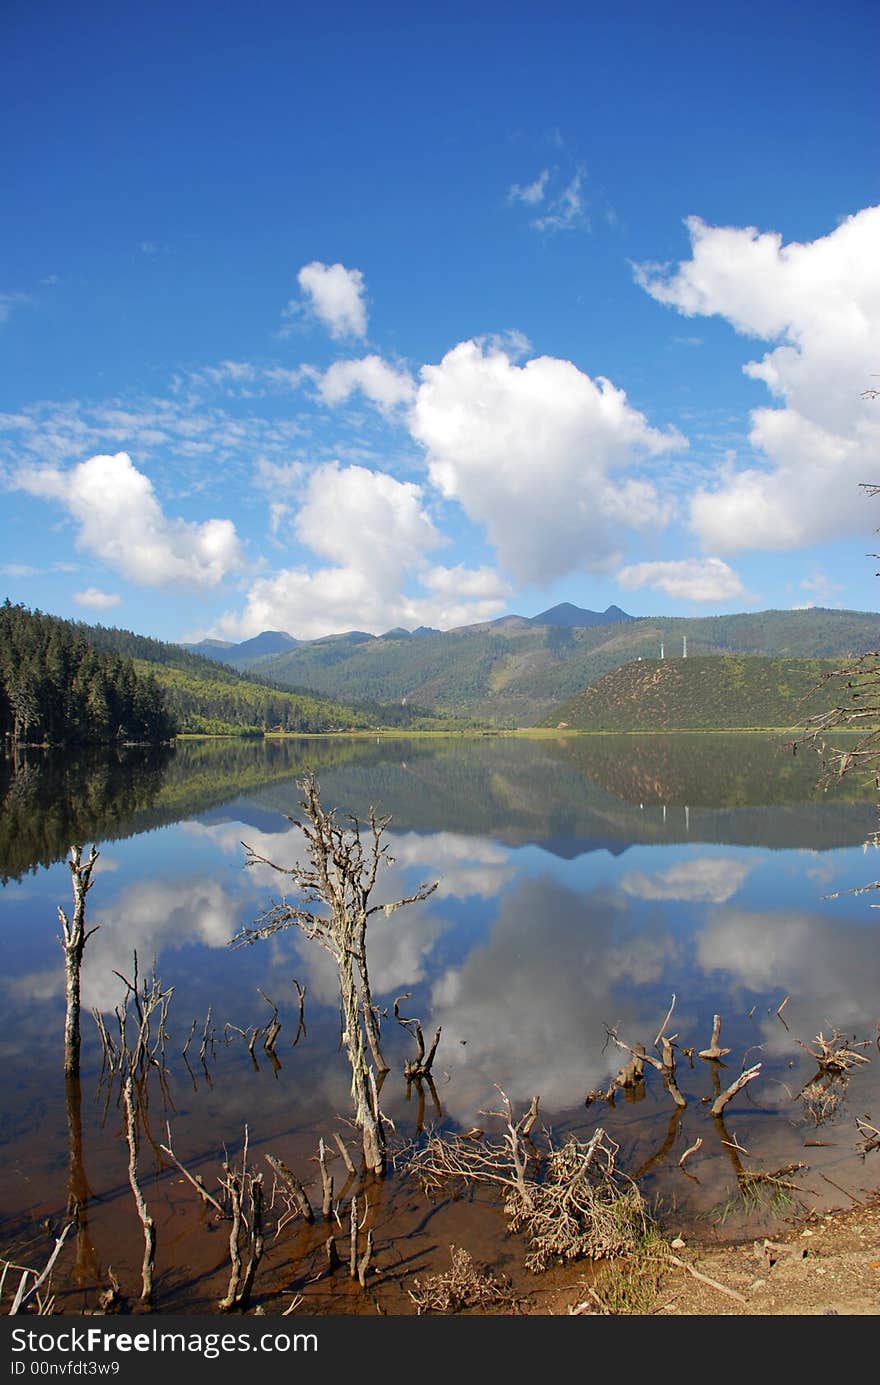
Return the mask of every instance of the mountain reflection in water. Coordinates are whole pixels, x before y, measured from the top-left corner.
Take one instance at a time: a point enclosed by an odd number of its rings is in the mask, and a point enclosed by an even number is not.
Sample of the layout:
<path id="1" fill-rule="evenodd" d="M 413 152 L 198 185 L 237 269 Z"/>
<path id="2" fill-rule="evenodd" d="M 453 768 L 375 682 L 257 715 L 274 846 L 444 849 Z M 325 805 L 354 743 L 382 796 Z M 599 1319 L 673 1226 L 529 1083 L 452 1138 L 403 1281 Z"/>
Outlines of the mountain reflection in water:
<path id="1" fill-rule="evenodd" d="M 817 1134 L 796 1096 L 814 1069 L 802 1046 L 831 1025 L 857 1038 L 876 1036 L 880 969 L 874 917 L 864 897 L 844 893 L 873 877 L 862 844 L 877 825 L 874 793 L 853 779 L 826 793 L 816 786 L 818 763 L 768 736 L 659 737 L 181 743 L 167 755 L 65 763 L 35 753 L 5 772 L 0 860 L 3 937 L 3 1163 L 0 1208 L 7 1229 L 62 1211 L 67 1197 L 70 1098 L 61 1070 L 64 980 L 55 909 L 69 901 L 66 849 L 72 839 L 97 840 L 101 854 L 88 917 L 101 927 L 86 946 L 83 1005 L 112 1015 L 134 953 L 174 988 L 169 1056 L 175 1151 L 207 1169 L 248 1124 L 253 1149 L 270 1149 L 312 1179 L 314 1147 L 348 1114 L 348 1073 L 339 1047 L 335 966 L 325 952 L 293 930 L 255 947 L 229 952 L 229 938 L 280 893 L 284 879 L 266 866 L 244 869 L 243 841 L 270 860 L 287 865 L 301 852 L 296 778 L 308 764 L 317 772 L 325 804 L 365 817 L 371 803 L 390 816 L 390 865 L 379 898 L 394 899 L 435 877 L 440 889 L 425 903 L 370 922 L 373 993 L 383 1007 L 408 992 L 404 1013 L 420 1017 L 426 1036 L 443 1027 L 433 1075 L 446 1126 L 484 1125 L 500 1085 L 518 1107 L 540 1093 L 542 1118 L 557 1132 L 591 1133 L 600 1122 L 621 1145 L 621 1164 L 684 1223 L 700 1217 L 734 1235 L 768 1210 L 740 1207 L 719 1221 L 717 1209 L 735 1202 L 736 1172 L 703 1100 L 759 1060 L 762 1074 L 726 1109 L 726 1124 L 756 1169 L 808 1162 L 799 1184 L 820 1205 L 838 1184 L 856 1196 L 871 1172 L 857 1157 L 854 1115 L 880 1110 L 876 1061 L 853 1077 L 847 1099 Z M 82 1109 L 77 1108 L 77 1186 L 92 1188 L 90 1257 L 137 1262 L 136 1245 L 113 1252 L 113 1217 L 101 1222 L 101 1198 L 130 1214 L 117 1118 L 93 1098 L 101 1065 L 100 1047 L 86 1017 Z M 650 1046 L 675 995 L 670 1031 L 681 1048 L 707 1046 L 714 1013 L 723 1018 L 724 1069 L 679 1055 L 677 1078 L 689 1104 L 680 1116 L 650 1069 L 639 1099 L 584 1105 L 586 1093 L 606 1088 L 626 1057 L 607 1035 Z M 381 1099 L 401 1138 L 412 1132 L 418 1111 L 400 1075 L 413 1038 L 386 1019 L 389 1074 Z M 240 1037 L 269 1020 L 272 1004 L 282 1020 L 277 1069 Z M 179 1056 L 195 1021 L 200 1035 L 210 1007 L 215 1036 L 203 1071 L 189 1048 L 189 1072 Z M 183 1199 L 156 1163 L 152 1198 Z M 293 1045 L 299 1013 L 293 977 L 306 992 L 306 1035 Z M 684 1177 L 677 1160 L 699 1135 L 705 1146 L 686 1166 L 700 1181 Z M 200 1300 L 192 1285 L 179 1302 Z"/>

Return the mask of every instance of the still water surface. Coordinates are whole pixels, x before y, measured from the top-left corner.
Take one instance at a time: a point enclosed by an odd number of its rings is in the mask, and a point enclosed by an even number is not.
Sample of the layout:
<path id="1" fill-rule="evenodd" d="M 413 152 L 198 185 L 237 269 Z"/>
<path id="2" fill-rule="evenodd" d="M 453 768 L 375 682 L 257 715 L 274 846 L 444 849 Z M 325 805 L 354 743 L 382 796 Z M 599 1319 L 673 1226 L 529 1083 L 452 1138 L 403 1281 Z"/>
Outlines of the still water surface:
<path id="1" fill-rule="evenodd" d="M 347 1132 L 348 1075 L 339 1044 L 335 968 L 325 952 L 293 930 L 249 948 L 230 951 L 229 940 L 279 896 L 279 876 L 267 867 L 244 868 L 244 844 L 281 865 L 298 858 L 298 773 L 315 768 L 325 804 L 364 817 L 371 804 L 392 818 L 387 837 L 394 862 L 380 881 L 379 899 L 397 899 L 428 879 L 441 882 L 429 900 L 370 923 L 373 995 L 382 1006 L 409 992 L 401 1012 L 443 1032 L 422 1120 L 450 1128 L 486 1125 L 500 1085 L 518 1108 L 540 1094 L 542 1118 L 561 1137 L 570 1129 L 586 1139 L 600 1122 L 621 1146 L 620 1160 L 671 1228 L 708 1236 L 746 1236 L 803 1207 L 842 1205 L 877 1182 L 876 1168 L 858 1156 L 855 1116 L 880 1112 L 880 1054 L 853 1079 L 832 1119 L 817 1128 L 796 1096 L 816 1068 L 803 1047 L 820 1031 L 877 1040 L 880 952 L 871 897 L 846 893 L 880 874 L 865 841 L 876 829 L 876 796 L 852 780 L 827 793 L 816 787 L 817 763 L 767 736 L 664 737 L 181 743 L 172 755 L 69 763 L 38 756 L 5 771 L 0 834 L 0 920 L 3 951 L 1 1253 L 37 1254 L 43 1221 L 61 1222 L 72 1183 L 89 1187 L 87 1235 L 79 1236 L 65 1307 L 87 1308 L 110 1265 L 136 1289 L 141 1251 L 118 1109 L 100 1083 L 101 1051 L 89 1010 L 113 1014 L 134 958 L 172 987 L 168 1101 L 156 1096 L 149 1114 L 153 1140 L 164 1141 L 169 1120 L 177 1153 L 212 1184 L 225 1147 L 238 1150 L 246 1123 L 254 1158 L 271 1150 L 314 1184 L 317 1137 Z M 708 1045 L 714 1013 L 722 1015 L 728 1067 L 713 1075 L 725 1084 L 760 1060 L 762 1075 L 726 1109 L 726 1127 L 752 1170 L 805 1162 L 795 1198 L 746 1207 L 737 1184 L 735 1161 L 708 1115 L 713 1065 L 679 1058 L 678 1081 L 689 1102 L 681 1115 L 650 1071 L 641 1100 L 584 1103 L 587 1092 L 606 1088 L 626 1056 L 608 1042 L 608 1025 L 630 1044 L 652 1042 L 675 994 L 672 1031 L 681 1047 Z M 495 1209 L 478 1197 L 430 1211 L 419 1193 L 391 1178 L 374 1213 L 378 1265 L 389 1311 L 407 1311 L 407 1278 L 446 1264 L 451 1240 L 509 1271 L 518 1258 Z M 142 1155 L 145 1188 L 159 1224 L 158 1297 L 163 1310 L 210 1309 L 223 1282 L 226 1233 L 212 1228 L 175 1172 L 146 1147 Z M 84 1041 L 81 1113 L 72 1112 L 62 1073 L 64 980 L 56 908 L 71 901 L 65 851 L 71 840 L 96 841 L 101 854 L 88 904 L 91 927 L 83 969 Z M 401 1141 L 415 1133 L 421 1113 L 401 1074 L 414 1042 L 390 1017 L 383 1032 L 391 1069 L 381 1099 Z M 279 1312 L 282 1287 L 301 1289 L 317 1252 L 302 1240 L 268 1256 L 269 1309 Z M 270 1020 L 274 1004 L 283 1024 L 274 1065 L 257 1045 L 253 1062 L 241 1033 Z M 307 1298 L 314 1311 L 364 1311 L 347 1287 Z M 294 1047 L 299 1012 L 294 978 L 305 988 L 305 1030 Z M 200 1064 L 197 1051 L 210 1007 L 212 1039 Z M 677 1160 L 699 1136 L 704 1146 L 681 1171 Z M 188 1068 L 179 1055 L 196 1020 Z"/>

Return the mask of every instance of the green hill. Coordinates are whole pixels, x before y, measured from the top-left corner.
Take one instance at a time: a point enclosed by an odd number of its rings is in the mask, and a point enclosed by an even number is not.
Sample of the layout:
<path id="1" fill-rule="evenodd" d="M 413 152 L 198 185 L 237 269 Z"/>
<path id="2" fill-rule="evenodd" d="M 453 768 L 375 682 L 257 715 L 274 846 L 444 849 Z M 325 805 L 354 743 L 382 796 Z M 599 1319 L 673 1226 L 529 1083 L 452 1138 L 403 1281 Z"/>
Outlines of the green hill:
<path id="1" fill-rule="evenodd" d="M 0 609 L 0 731 L 18 742 L 84 744 L 158 741 L 180 733 L 225 734 L 256 734 L 276 730 L 297 733 L 439 724 L 412 705 L 384 707 L 364 704 L 356 707 L 332 697 L 251 677 L 180 647 L 126 630 L 65 620 L 6 602 Z"/>
<path id="2" fill-rule="evenodd" d="M 408 702 L 452 715 L 478 718 L 498 726 L 541 725 L 564 699 L 572 697 L 611 670 L 638 658 L 656 659 L 663 643 L 666 655 L 680 654 L 685 637 L 689 656 L 735 653 L 798 658 L 839 658 L 872 650 L 880 646 L 880 619 L 876 614 L 814 608 L 800 611 L 775 611 L 695 618 L 643 617 L 584 627 L 546 626 L 517 616 L 413 639 L 364 638 L 355 643 L 343 638 L 304 643 L 282 655 L 260 661 L 254 670 L 280 684 L 294 685 L 345 701 Z"/>
<path id="3" fill-rule="evenodd" d="M 836 661 L 828 660 L 725 655 L 685 657 L 633 661 L 611 672 L 558 707 L 541 724 L 562 729 L 597 731 L 633 731 L 766 728 L 797 729 L 812 715 L 825 711 L 833 697 L 823 681 L 836 666 Z"/>
<path id="4" fill-rule="evenodd" d="M 151 675 L 162 691 L 177 733 L 229 734 L 256 733 L 274 730 L 308 733 L 337 729 L 362 729 L 378 724 L 370 709 L 358 709 L 313 692 L 281 686 L 269 680 L 245 675 L 227 665 L 193 653 L 178 645 L 113 627 L 89 626 L 78 622 L 76 627 L 92 647 L 131 659 L 138 673 Z"/>
<path id="5" fill-rule="evenodd" d="M 384 728 L 407 729 L 457 729 L 458 724 L 408 699 L 387 704 L 365 696 L 354 700 L 249 671 L 241 672 L 227 663 L 216 661 L 181 646 L 112 627 L 78 625 L 87 640 L 96 647 L 130 659 L 141 673 L 149 672 L 161 689 L 178 732 L 216 734 L 280 730 L 292 733 L 312 733 L 339 730 Z"/>

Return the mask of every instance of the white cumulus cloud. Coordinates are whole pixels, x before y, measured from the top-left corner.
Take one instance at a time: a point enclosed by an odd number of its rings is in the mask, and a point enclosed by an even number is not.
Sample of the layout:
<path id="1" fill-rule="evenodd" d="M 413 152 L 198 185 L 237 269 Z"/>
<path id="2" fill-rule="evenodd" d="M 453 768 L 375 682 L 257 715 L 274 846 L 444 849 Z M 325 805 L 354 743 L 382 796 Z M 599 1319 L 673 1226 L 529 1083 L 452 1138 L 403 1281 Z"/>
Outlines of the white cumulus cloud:
<path id="1" fill-rule="evenodd" d="M 396 369 L 377 355 L 371 354 L 360 359 L 337 361 L 323 373 L 315 376 L 320 399 L 331 405 L 346 401 L 355 391 L 359 391 L 384 413 L 391 413 L 396 407 L 410 402 L 415 394 L 415 383 L 406 369 Z"/>
<path id="2" fill-rule="evenodd" d="M 367 314 L 364 300 L 365 288 L 364 276 L 360 270 L 347 268 L 338 262 L 330 265 L 314 261 L 300 268 L 298 282 L 311 310 L 328 329 L 334 338 L 365 337 L 367 328 Z"/>
<path id="3" fill-rule="evenodd" d="M 699 602 L 708 601 L 722 601 L 746 596 L 747 592 L 738 574 L 726 563 L 719 558 L 693 559 L 647 562 L 626 566 L 618 572 L 617 579 L 624 587 L 631 590 L 647 587 L 654 590 L 661 590 L 671 597 Z"/>
<path id="4" fill-rule="evenodd" d="M 77 546 L 100 557 L 107 565 L 138 584 L 158 587 L 178 582 L 205 587 L 216 586 L 228 572 L 243 566 L 243 555 L 234 524 L 226 519 L 210 519 L 197 524 L 165 516 L 148 477 L 136 469 L 127 453 L 97 455 L 65 471 L 56 467 L 24 467 L 17 472 L 12 485 L 31 494 L 60 502 L 78 527 Z"/>
<path id="5" fill-rule="evenodd" d="M 426 448 L 430 479 L 445 497 L 457 500 L 472 520 L 483 525 L 505 571 L 526 582 L 545 582 L 574 570 L 605 571 L 619 559 L 618 544 L 621 525 L 638 529 L 656 525 L 665 518 L 665 509 L 650 478 L 625 473 L 644 460 L 687 445 L 677 430 L 662 432 L 649 426 L 645 416 L 630 406 L 624 392 L 602 377 L 594 381 L 566 360 L 539 356 L 517 366 L 503 348 L 491 342 L 464 341 L 452 349 L 438 365 L 425 365 L 410 419 L 411 433 Z"/>
<path id="6" fill-rule="evenodd" d="M 872 479 L 880 464 L 880 413 L 874 401 L 860 397 L 880 357 L 880 207 L 870 207 L 850 217 L 829 234 L 812 242 L 783 244 L 781 235 L 747 228 L 709 226 L 694 216 L 687 221 L 692 243 L 691 259 L 673 268 L 642 266 L 636 270 L 638 280 L 657 301 L 673 306 L 686 316 L 721 315 L 740 333 L 772 343 L 772 350 L 743 366 L 746 375 L 767 386 L 777 406 L 756 408 L 751 415 L 750 441 L 767 463 L 738 469 L 727 461 L 712 485 L 698 490 L 691 503 L 691 525 L 706 547 L 725 554 L 747 548 L 790 549 L 871 529 L 859 483 Z"/>
<path id="7" fill-rule="evenodd" d="M 268 628 L 285 629 L 301 638 L 314 638 L 355 628 L 377 634 L 393 626 L 452 625 L 482 620 L 498 614 L 509 588 L 493 569 L 446 568 L 430 564 L 429 555 L 446 542 L 427 511 L 422 487 L 358 465 L 344 467 L 334 461 L 316 467 L 302 483 L 293 527 L 298 540 L 329 564 L 316 568 L 285 568 L 252 584 L 243 614 L 227 613 L 218 627 L 227 638 L 243 638 Z M 408 595 L 405 588 L 409 579 L 424 588 L 424 594 Z"/>
<path id="8" fill-rule="evenodd" d="M 742 886 L 754 863 L 722 857 L 705 857 L 692 860 L 679 862 L 665 870 L 651 874 L 640 872 L 629 872 L 621 878 L 621 888 L 631 896 L 644 899 L 669 899 L 694 902 L 726 903 Z"/>
<path id="9" fill-rule="evenodd" d="M 426 571 L 422 577 L 422 584 L 431 591 L 445 597 L 470 598 L 475 597 L 499 602 L 511 595 L 511 587 L 494 568 L 486 566 L 469 570 L 463 563 L 451 568 L 438 565 Z"/>
<path id="10" fill-rule="evenodd" d="M 118 605 L 122 597 L 116 593 L 108 593 L 94 587 L 90 587 L 82 591 L 74 593 L 74 600 L 80 605 L 96 609 L 109 609 Z"/>
<path id="11" fill-rule="evenodd" d="M 309 478 L 304 501 L 294 523 L 299 539 L 315 552 L 338 563 L 372 575 L 381 586 L 398 577 L 401 567 L 411 567 L 420 561 L 424 553 L 445 542 L 425 510 L 421 487 L 411 482 L 401 482 L 388 475 L 359 466 L 342 467 L 337 461 L 318 466 Z"/>

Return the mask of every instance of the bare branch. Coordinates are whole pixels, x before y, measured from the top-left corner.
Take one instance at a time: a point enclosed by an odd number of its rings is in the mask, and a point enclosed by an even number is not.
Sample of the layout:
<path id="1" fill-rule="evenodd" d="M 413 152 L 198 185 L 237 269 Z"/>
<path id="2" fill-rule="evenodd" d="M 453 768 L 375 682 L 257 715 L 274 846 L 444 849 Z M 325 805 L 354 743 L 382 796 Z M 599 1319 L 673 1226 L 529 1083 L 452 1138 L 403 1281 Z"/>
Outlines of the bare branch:
<path id="1" fill-rule="evenodd" d="M 723 1092 L 716 1098 L 711 1107 L 711 1114 L 719 1117 L 730 1100 L 750 1082 L 760 1074 L 762 1065 L 759 1063 L 746 1070 Z"/>

